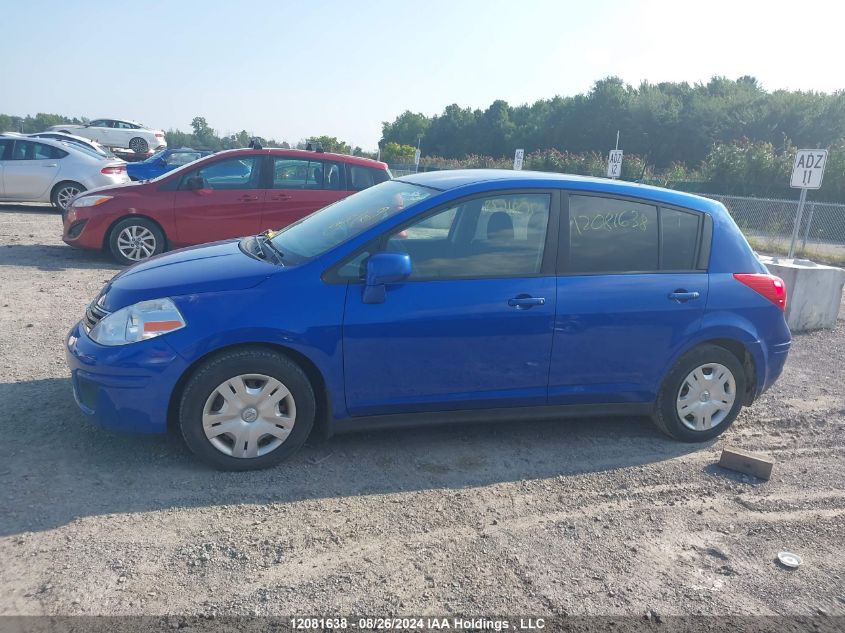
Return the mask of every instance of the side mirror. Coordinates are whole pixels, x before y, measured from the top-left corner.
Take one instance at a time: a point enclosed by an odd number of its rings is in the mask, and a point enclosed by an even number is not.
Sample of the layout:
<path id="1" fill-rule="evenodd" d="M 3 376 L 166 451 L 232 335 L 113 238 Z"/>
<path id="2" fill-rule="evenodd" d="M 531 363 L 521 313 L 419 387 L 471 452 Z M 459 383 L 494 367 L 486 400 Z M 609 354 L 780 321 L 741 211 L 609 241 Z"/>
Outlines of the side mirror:
<path id="1" fill-rule="evenodd" d="M 401 282 L 408 278 L 412 271 L 410 256 L 405 253 L 388 252 L 371 255 L 367 263 L 366 280 L 363 293 L 363 303 L 384 303 L 386 295 L 385 284 Z"/>
<path id="2" fill-rule="evenodd" d="M 185 186 L 187 190 L 195 191 L 199 191 L 205 187 L 205 182 L 203 177 L 199 176 L 188 177 L 185 182 Z"/>

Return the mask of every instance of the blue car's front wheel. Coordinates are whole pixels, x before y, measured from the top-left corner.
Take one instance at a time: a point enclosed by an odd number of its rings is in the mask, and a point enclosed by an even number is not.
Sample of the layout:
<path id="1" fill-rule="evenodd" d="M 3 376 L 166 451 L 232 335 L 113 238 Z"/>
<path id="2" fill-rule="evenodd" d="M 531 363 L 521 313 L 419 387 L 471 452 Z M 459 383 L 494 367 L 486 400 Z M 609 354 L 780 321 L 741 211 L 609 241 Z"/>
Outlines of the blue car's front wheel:
<path id="1" fill-rule="evenodd" d="M 191 450 L 206 462 L 218 468 L 229 470 L 251 470 L 269 467 L 283 460 L 301 447 L 313 427 L 315 412 L 314 392 L 306 375 L 293 361 L 278 352 L 253 348 L 230 350 L 213 357 L 199 367 L 188 381 L 182 395 L 179 413 L 179 422 L 183 437 Z"/>

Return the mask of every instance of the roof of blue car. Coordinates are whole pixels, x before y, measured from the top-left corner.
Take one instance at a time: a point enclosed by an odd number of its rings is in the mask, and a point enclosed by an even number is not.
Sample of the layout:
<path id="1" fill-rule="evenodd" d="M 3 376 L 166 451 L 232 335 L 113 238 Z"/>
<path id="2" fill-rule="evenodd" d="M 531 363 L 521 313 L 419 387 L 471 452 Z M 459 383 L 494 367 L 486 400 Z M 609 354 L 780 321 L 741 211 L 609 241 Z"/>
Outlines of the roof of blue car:
<path id="1" fill-rule="evenodd" d="M 502 169 L 464 169 L 427 172 L 397 177 L 396 179 L 445 191 L 487 182 L 495 182 L 498 186 L 513 188 L 522 186 L 529 187 L 538 187 L 542 186 L 582 190 L 648 199 L 666 204 L 704 211 L 713 211 L 722 207 L 714 200 L 693 194 L 631 182 L 601 178 L 549 172 L 527 171 L 517 171 Z"/>

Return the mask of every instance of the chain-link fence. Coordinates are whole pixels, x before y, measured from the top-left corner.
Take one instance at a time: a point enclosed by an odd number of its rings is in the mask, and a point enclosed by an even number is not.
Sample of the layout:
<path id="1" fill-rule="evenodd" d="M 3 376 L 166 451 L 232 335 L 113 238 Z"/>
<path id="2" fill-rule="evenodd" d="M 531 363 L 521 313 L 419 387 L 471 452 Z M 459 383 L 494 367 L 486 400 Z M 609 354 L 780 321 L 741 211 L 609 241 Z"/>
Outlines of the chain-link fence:
<path id="1" fill-rule="evenodd" d="M 760 252 L 770 254 L 786 254 L 789 248 L 798 207 L 798 200 L 756 198 L 707 194 L 724 205 L 753 247 Z M 845 205 L 807 201 L 804 207 L 795 254 L 840 264 L 845 263 Z"/>

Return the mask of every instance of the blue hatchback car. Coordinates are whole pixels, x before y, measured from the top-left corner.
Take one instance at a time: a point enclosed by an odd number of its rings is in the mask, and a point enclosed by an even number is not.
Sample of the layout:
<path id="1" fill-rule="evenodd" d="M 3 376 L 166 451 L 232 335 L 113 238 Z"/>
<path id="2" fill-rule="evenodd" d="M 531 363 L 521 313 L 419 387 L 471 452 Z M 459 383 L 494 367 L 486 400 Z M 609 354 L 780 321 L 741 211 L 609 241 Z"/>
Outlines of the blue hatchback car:
<path id="1" fill-rule="evenodd" d="M 785 286 L 761 264 L 722 205 L 707 198 L 624 182 L 543 173 L 469 170 L 419 174 L 385 182 L 323 209 L 280 231 L 181 250 L 155 257 L 117 274 L 102 290 L 66 339 L 75 397 L 82 410 L 109 428 L 157 433 L 177 425 L 191 451 L 219 469 L 262 469 L 296 452 L 315 428 L 325 434 L 379 427 L 463 421 L 605 415 L 650 415 L 663 432 L 682 441 L 703 441 L 718 435 L 781 374 L 791 342 L 784 316 Z"/>
<path id="2" fill-rule="evenodd" d="M 177 168 L 213 153 L 209 150 L 196 150 L 184 147 L 182 148 L 169 148 L 156 153 L 143 161 L 127 163 L 127 172 L 131 180 L 136 181 L 153 179 Z"/>

